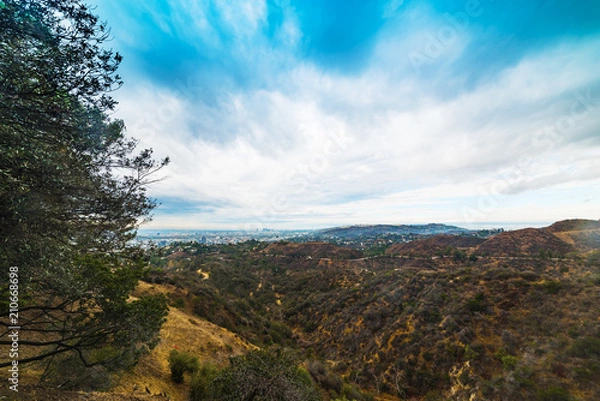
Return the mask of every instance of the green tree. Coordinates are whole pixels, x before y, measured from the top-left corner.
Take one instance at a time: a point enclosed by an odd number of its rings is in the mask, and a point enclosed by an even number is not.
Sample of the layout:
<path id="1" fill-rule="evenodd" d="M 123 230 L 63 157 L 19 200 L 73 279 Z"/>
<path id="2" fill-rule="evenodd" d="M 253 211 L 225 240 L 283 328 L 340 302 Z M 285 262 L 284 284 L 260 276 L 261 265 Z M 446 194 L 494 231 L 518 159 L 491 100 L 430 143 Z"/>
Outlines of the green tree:
<path id="1" fill-rule="evenodd" d="M 142 353 L 155 345 L 167 310 L 165 297 L 146 297 L 130 300 L 129 295 L 144 273 L 142 251 L 131 244 L 139 224 L 147 217 L 156 204 L 144 194 L 153 174 L 169 161 L 154 161 L 151 149 L 135 154 L 136 140 L 126 139 L 124 122 L 108 117 L 116 102 L 108 94 L 122 84 L 116 72 L 122 56 L 102 46 L 107 38 L 107 29 L 80 0 L 0 0 L 0 261 L 3 307 L 8 305 L 7 283 L 9 267 L 18 267 L 18 282 L 20 345 L 29 349 L 28 356 L 18 358 L 20 364 L 41 360 L 58 363 L 75 355 L 87 368 L 99 364 L 118 366 L 130 364 Z M 8 322 L 1 322 L 6 330 L 0 333 L 0 345 L 7 345 Z M 0 361 L 0 367 L 11 363 Z"/>
<path id="2" fill-rule="evenodd" d="M 296 357 L 291 351 L 278 349 L 252 351 L 244 356 L 230 358 L 230 366 L 221 371 L 211 384 L 209 391 L 210 396 L 206 399 L 217 400 L 256 401 L 278 401 L 282 400 L 293 401 L 316 401 L 321 399 L 309 374 L 298 366 L 298 361 Z"/>

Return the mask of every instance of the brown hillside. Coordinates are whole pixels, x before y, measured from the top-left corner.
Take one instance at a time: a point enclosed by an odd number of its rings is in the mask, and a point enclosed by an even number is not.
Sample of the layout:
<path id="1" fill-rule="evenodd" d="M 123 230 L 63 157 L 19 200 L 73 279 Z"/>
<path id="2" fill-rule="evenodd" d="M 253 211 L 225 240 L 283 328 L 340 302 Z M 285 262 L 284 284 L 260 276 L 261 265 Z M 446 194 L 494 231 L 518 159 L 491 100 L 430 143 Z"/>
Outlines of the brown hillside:
<path id="1" fill-rule="evenodd" d="M 361 252 L 356 250 L 351 249 L 331 244 L 322 242 L 292 243 L 273 243 L 263 250 L 264 254 L 278 255 L 292 257 L 299 257 L 324 258 L 339 259 L 358 258 L 362 256 Z"/>
<path id="2" fill-rule="evenodd" d="M 391 255 L 427 256 L 432 256 L 444 251 L 448 247 L 460 249 L 466 249 L 478 246 L 480 244 L 486 240 L 476 237 L 449 235 L 438 235 L 425 239 L 412 241 L 407 243 L 398 243 L 391 246 L 387 249 L 386 254 Z"/>
<path id="3" fill-rule="evenodd" d="M 167 397 L 160 395 L 151 395 L 144 392 L 136 394 L 131 393 L 127 394 L 92 392 L 64 391 L 31 385 L 20 386 L 19 393 L 10 392 L 4 389 L 0 390 L 0 399 L 31 401 L 171 401 Z"/>
<path id="4" fill-rule="evenodd" d="M 547 228 L 548 230 L 564 241 L 574 246 L 580 251 L 584 251 L 584 252 L 600 248 L 600 221 L 588 220 L 566 220 L 555 223 Z"/>
<path id="5" fill-rule="evenodd" d="M 554 233 L 561 232 L 579 231 L 586 230 L 600 230 L 600 221 L 593 220 L 575 219 L 570 219 L 557 222 L 553 224 L 547 228 L 549 231 Z"/>
<path id="6" fill-rule="evenodd" d="M 142 358 L 136 368 L 122 376 L 114 390 L 118 393 L 134 394 L 138 392 L 149 392 L 153 394 L 165 394 L 173 401 L 182 401 L 187 400 L 187 384 L 177 385 L 171 382 L 168 364 L 168 354 L 174 349 L 188 352 L 199 357 L 200 361 L 210 361 L 221 366 L 226 364 L 229 356 L 243 354 L 248 350 L 255 347 L 235 334 L 205 320 L 191 315 L 180 309 L 171 306 L 167 319 L 160 332 L 161 342 L 150 354 Z M 168 286 L 158 285 L 141 282 L 136 293 L 171 293 L 175 289 Z"/>
<path id="7" fill-rule="evenodd" d="M 574 246 L 561 239 L 546 229 L 541 229 L 527 228 L 519 230 L 505 232 L 497 235 L 487 240 L 478 246 L 476 250 L 478 254 L 493 256 L 519 256 L 523 255 L 532 256 L 539 256 L 541 252 L 551 252 L 552 255 L 563 255 L 576 250 Z"/>
<path id="8" fill-rule="evenodd" d="M 209 361 L 220 367 L 227 364 L 229 356 L 239 355 L 255 347 L 237 335 L 221 327 L 188 313 L 184 310 L 171 307 L 167 319 L 160 332 L 161 341 L 149 355 L 144 356 L 134 368 L 117 379 L 117 385 L 109 392 L 91 392 L 63 391 L 42 387 L 36 384 L 41 373 L 37 366 L 27 366 L 23 371 L 19 394 L 15 394 L 6 387 L 0 388 L 0 399 L 36 401 L 143 401 L 188 401 L 188 383 L 177 385 L 170 380 L 170 373 L 168 365 L 168 356 L 171 350 L 175 349 L 188 352 L 198 357 L 201 362 Z M 152 284 L 141 282 L 133 295 L 138 296 L 144 293 L 154 294 L 158 293 L 182 295 L 180 290 L 173 286 Z"/>

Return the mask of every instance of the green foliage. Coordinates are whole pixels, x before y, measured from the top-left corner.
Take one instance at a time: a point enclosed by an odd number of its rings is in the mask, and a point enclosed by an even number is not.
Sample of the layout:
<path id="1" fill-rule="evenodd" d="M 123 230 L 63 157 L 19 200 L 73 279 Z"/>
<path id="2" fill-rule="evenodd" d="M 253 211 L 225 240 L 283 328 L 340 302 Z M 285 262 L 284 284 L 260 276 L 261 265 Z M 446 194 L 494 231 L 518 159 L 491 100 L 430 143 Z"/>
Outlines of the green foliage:
<path id="1" fill-rule="evenodd" d="M 185 306 L 185 300 L 181 297 L 177 297 L 172 300 L 172 306 L 179 309 L 183 309 Z"/>
<path id="2" fill-rule="evenodd" d="M 46 371 L 67 372 L 77 359 L 80 376 L 85 377 L 87 368 L 92 373 L 104 366 L 107 370 L 135 362 L 136 358 L 156 344 L 160 327 L 167 311 L 164 297 L 143 297 L 128 303 L 129 295 L 145 272 L 141 250 L 130 245 L 139 223 L 148 216 L 155 205 L 145 194 L 151 175 L 169 161 L 154 162 L 151 149 L 134 154 L 136 141 L 126 138 L 123 121 L 110 119 L 108 114 L 116 103 L 106 94 L 122 84 L 116 72 L 122 56 L 102 47 L 108 36 L 107 30 L 80 0 L 53 1 L 45 0 L 20 1 L 6 0 L 0 10 L 0 185 L 0 265 L 4 272 L 11 266 L 18 266 L 22 316 L 21 329 L 31 334 L 26 357 L 20 359 L 20 365 L 42 360 L 52 364 Z M 0 345 L 6 345 L 6 333 L 2 331 Z M 6 274 L 0 278 L 0 288 L 5 288 Z M 111 348 L 119 352 L 103 352 Z M 0 367 L 11 363 L 2 361 Z"/>
<path id="3" fill-rule="evenodd" d="M 464 357 L 468 360 L 475 360 L 479 355 L 479 353 L 474 350 L 473 349 L 470 345 L 466 345 L 464 351 Z"/>
<path id="4" fill-rule="evenodd" d="M 466 251 L 457 249 L 453 251 L 453 257 L 458 260 L 463 260 L 467 259 L 467 255 Z"/>
<path id="5" fill-rule="evenodd" d="M 587 263 L 590 266 L 600 266 L 600 250 L 594 250 L 588 254 Z"/>
<path id="6" fill-rule="evenodd" d="M 199 363 L 198 358 L 186 352 L 180 352 L 176 350 L 172 350 L 169 355 L 169 359 L 168 360 L 171 373 L 171 379 L 176 383 L 182 383 L 184 379 L 184 373 L 193 373 L 199 370 Z"/>
<path id="7" fill-rule="evenodd" d="M 557 280 L 544 280 L 542 284 L 540 284 L 541 288 L 543 289 L 550 294 L 555 294 L 559 293 L 563 286 L 561 282 Z"/>
<path id="8" fill-rule="evenodd" d="M 469 310 L 473 312 L 480 312 L 485 311 L 486 307 L 485 300 L 485 294 L 481 292 L 479 292 L 473 297 L 467 301 L 466 305 Z"/>
<path id="9" fill-rule="evenodd" d="M 282 349 L 254 350 L 243 356 L 230 358 L 230 366 L 222 370 L 211 383 L 208 391 L 209 399 L 251 400 L 274 401 L 286 400 L 293 401 L 317 401 L 321 398 L 313 383 L 303 370 L 298 367 L 297 357 L 291 351 Z"/>
<path id="10" fill-rule="evenodd" d="M 584 337 L 575 339 L 570 347 L 568 351 L 571 356 L 582 358 L 600 358 L 600 338 L 588 336 L 589 337 Z"/>
<path id="11" fill-rule="evenodd" d="M 518 358 L 515 357 L 511 355 L 505 355 L 501 357 L 501 359 L 502 363 L 505 370 L 514 370 L 518 362 Z"/>
<path id="12" fill-rule="evenodd" d="M 572 399 L 568 390 L 561 387 L 555 386 L 551 386 L 546 389 L 539 389 L 537 395 L 537 399 L 541 401 L 569 401 Z"/>
<path id="13" fill-rule="evenodd" d="M 204 363 L 196 373 L 192 377 L 190 388 L 190 401 L 203 401 L 210 400 L 210 386 L 212 382 L 219 374 L 219 369 L 210 363 Z"/>
<path id="14" fill-rule="evenodd" d="M 370 257 L 381 256 L 385 255 L 385 251 L 390 247 L 386 244 L 382 244 L 378 243 L 365 249 L 363 253 L 365 258 L 366 257 Z"/>

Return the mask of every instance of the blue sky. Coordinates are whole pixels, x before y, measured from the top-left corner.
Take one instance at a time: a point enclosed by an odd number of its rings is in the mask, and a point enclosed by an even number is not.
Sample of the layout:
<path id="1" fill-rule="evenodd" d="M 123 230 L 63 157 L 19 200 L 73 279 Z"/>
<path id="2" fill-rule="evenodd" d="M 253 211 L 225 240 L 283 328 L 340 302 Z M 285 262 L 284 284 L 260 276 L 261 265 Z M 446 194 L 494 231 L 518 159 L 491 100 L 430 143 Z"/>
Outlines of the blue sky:
<path id="1" fill-rule="evenodd" d="M 549 222 L 575 217 L 600 219 L 600 2 L 586 1 L 402 0 L 371 1 L 267 0 L 196 1 L 192 0 L 152 0 L 141 2 L 104 0 L 91 3 L 112 29 L 111 46 L 125 56 L 120 72 L 126 84 L 113 95 L 120 103 L 114 117 L 125 119 L 129 134 L 141 140 L 141 146 L 152 147 L 158 156 L 169 155 L 173 162 L 165 171 L 166 179 L 151 188 L 149 194 L 162 203 L 148 227 L 214 229 L 307 228 L 349 224 L 446 222 L 467 226 L 489 221 Z"/>

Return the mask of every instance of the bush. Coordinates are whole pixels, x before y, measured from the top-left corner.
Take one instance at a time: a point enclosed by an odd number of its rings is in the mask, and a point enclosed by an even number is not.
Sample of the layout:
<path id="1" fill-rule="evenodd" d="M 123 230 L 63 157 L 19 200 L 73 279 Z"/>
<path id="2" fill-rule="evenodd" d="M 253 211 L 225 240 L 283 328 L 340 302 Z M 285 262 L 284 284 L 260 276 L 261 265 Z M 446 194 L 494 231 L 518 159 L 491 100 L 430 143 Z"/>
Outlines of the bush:
<path id="1" fill-rule="evenodd" d="M 501 357 L 502 365 L 503 363 L 503 368 L 506 370 L 514 370 L 518 362 L 518 358 L 515 357 L 511 355 L 506 355 Z"/>
<path id="2" fill-rule="evenodd" d="M 563 388 L 555 386 L 551 386 L 546 389 L 540 389 L 537 394 L 538 400 L 543 401 L 570 401 L 571 399 L 569 391 Z"/>
<path id="3" fill-rule="evenodd" d="M 198 358 L 186 352 L 179 352 L 176 350 L 172 350 L 169 355 L 169 365 L 171 372 L 171 379 L 176 383 L 182 383 L 184 378 L 184 373 L 193 373 L 199 370 L 199 365 Z"/>
<path id="4" fill-rule="evenodd" d="M 481 312 L 485 310 L 486 309 L 485 300 L 485 296 L 484 294 L 480 292 L 480 293 L 476 294 L 472 299 L 468 300 L 466 305 L 468 309 L 472 312 Z"/>
<path id="5" fill-rule="evenodd" d="M 183 298 L 179 297 L 173 299 L 171 305 L 176 308 L 181 309 L 183 309 L 185 306 L 185 302 Z"/>
<path id="6" fill-rule="evenodd" d="M 574 340 L 568 352 L 572 356 L 582 358 L 591 358 L 593 357 L 600 358 L 600 338 L 592 337 L 585 337 Z"/>
<path id="7" fill-rule="evenodd" d="M 210 388 L 211 383 L 219 373 L 219 369 L 210 363 L 205 363 L 193 376 L 191 381 L 190 396 L 190 401 L 202 401 L 211 399 Z"/>
<path id="8" fill-rule="evenodd" d="M 265 401 L 320 401 L 321 397 L 306 371 L 298 367 L 297 356 L 288 350 L 280 349 L 265 349 L 251 351 L 243 356 L 230 358 L 230 366 L 222 370 L 210 384 L 210 400 L 240 400 L 251 399 Z"/>
<path id="9" fill-rule="evenodd" d="M 560 281 L 548 280 L 549 281 L 544 281 L 541 285 L 541 286 L 544 290 L 550 294 L 557 294 L 563 287 L 561 282 Z"/>
<path id="10" fill-rule="evenodd" d="M 599 266 L 600 264 L 600 251 L 597 250 L 592 252 L 588 255 L 587 264 L 590 266 Z"/>

